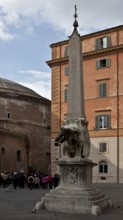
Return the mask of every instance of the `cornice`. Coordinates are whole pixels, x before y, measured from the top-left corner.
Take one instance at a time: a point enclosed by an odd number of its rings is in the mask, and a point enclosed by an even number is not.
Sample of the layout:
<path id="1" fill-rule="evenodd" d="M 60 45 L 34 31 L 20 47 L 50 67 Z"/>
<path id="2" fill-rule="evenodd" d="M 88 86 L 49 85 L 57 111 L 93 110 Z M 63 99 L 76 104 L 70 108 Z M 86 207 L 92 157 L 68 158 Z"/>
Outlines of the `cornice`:
<path id="1" fill-rule="evenodd" d="M 68 57 L 62 57 L 64 58 L 60 58 L 48 61 L 46 63 L 51 67 L 62 64 L 67 64 L 68 62 Z"/>
<path id="2" fill-rule="evenodd" d="M 9 130 L 4 128 L 0 128 L 0 133 L 4 133 L 9 134 L 16 136 L 26 138 L 24 139 L 28 139 L 28 136 L 24 134 L 15 132 L 16 131 Z"/>
<path id="3" fill-rule="evenodd" d="M 0 97 L 5 98 L 15 99 L 27 101 L 32 102 L 36 102 L 44 104 L 51 105 L 51 101 L 42 97 L 43 98 L 41 98 L 30 96 L 19 94 L 21 95 L 17 94 L 12 93 L 14 94 L 7 92 L 1 92 L 0 90 Z"/>
<path id="4" fill-rule="evenodd" d="M 101 35 L 108 34 L 106 33 L 111 33 L 115 31 L 118 31 L 123 29 L 123 25 L 118 25 L 120 26 L 117 26 L 106 29 L 99 31 L 98 31 L 88 34 L 81 36 L 81 40 L 83 40 L 91 37 L 95 37 Z M 62 45 L 68 44 L 69 40 L 69 39 L 55 43 L 51 44 L 50 46 L 51 48 Z"/>
<path id="5" fill-rule="evenodd" d="M 114 53 L 121 52 L 123 51 L 123 44 L 117 46 L 113 46 L 109 48 L 104 49 L 96 50 L 89 52 L 83 53 L 83 60 L 85 60 L 101 56 L 106 56 Z M 47 60 L 47 64 L 51 67 L 58 66 L 56 65 L 68 64 L 68 57 L 65 57 L 56 59 L 48 61 Z"/>
<path id="6" fill-rule="evenodd" d="M 33 126 L 42 127 L 48 129 L 50 129 L 50 126 L 47 124 L 41 123 L 37 123 L 32 121 L 24 120 L 14 120 L 8 119 L 0 118 L 0 123 L 12 124 L 23 125 L 27 125 L 31 126 L 29 125 Z M 2 125 L 0 129 L 3 129 Z"/>
<path id="7" fill-rule="evenodd" d="M 113 46 L 105 49 L 96 50 L 89 52 L 83 54 L 83 59 L 87 60 L 88 59 L 101 56 L 105 56 L 119 52 L 122 52 L 123 50 L 123 44 L 117 46 Z"/>

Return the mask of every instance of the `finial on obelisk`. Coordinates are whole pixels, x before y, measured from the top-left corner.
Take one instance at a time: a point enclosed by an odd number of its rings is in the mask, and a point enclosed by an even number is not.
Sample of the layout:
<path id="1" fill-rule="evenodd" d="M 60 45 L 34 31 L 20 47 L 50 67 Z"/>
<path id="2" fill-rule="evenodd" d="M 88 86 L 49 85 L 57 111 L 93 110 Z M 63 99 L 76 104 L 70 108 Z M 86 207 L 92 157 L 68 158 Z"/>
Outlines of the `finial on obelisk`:
<path id="1" fill-rule="evenodd" d="M 75 6 L 75 12 L 74 17 L 75 19 L 73 25 L 75 30 L 76 28 L 77 30 L 78 25 L 77 16 L 78 18 L 77 11 L 77 6 L 75 4 L 74 8 Z"/>

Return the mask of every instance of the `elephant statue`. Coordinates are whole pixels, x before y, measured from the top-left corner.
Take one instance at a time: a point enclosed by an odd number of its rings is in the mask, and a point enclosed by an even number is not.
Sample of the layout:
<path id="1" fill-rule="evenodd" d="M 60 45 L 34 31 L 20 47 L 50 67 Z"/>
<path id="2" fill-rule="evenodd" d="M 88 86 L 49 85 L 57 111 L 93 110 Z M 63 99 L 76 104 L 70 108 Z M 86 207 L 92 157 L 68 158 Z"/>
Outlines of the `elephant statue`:
<path id="1" fill-rule="evenodd" d="M 60 130 L 56 138 L 55 139 L 55 146 L 58 146 L 64 143 L 63 148 L 63 155 L 66 155 L 71 158 L 75 157 L 86 158 L 89 156 L 90 150 L 90 139 L 88 131 L 88 122 L 84 119 L 80 119 L 82 120 L 78 120 L 78 123 L 72 123 L 72 122 L 63 126 Z"/>

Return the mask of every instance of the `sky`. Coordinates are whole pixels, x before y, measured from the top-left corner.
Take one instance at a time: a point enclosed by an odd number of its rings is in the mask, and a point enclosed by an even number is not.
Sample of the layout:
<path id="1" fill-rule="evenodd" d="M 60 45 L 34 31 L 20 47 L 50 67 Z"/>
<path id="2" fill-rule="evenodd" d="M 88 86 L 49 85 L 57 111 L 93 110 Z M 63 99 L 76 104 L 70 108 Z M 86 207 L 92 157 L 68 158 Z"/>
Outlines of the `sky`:
<path id="1" fill-rule="evenodd" d="M 50 44 L 66 40 L 67 40 L 73 29 L 74 13 L 74 5 L 77 5 L 77 10 L 79 27 L 78 29 L 81 36 L 108 28 L 114 27 L 119 25 L 123 25 L 123 0 L 53 0 L 0 0 L 0 78 L 4 78 L 13 81 L 30 88 L 45 98 L 51 99 L 51 69 L 45 62 L 52 59 Z"/>

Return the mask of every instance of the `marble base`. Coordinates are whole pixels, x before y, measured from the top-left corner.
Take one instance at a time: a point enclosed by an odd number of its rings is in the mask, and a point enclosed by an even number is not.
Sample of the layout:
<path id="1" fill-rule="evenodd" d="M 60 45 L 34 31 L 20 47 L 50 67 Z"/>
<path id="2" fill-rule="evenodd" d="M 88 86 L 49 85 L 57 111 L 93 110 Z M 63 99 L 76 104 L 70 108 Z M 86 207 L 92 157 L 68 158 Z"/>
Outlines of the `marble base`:
<path id="1" fill-rule="evenodd" d="M 92 169 L 96 164 L 89 160 L 84 159 L 80 159 L 74 158 L 75 159 L 63 160 L 63 159 L 59 161 L 60 170 L 61 176 L 60 185 L 56 188 L 51 190 L 50 193 L 47 193 L 44 199 L 44 206 L 46 210 L 54 212 L 67 213 L 89 214 L 93 213 L 92 212 L 92 209 L 97 206 L 98 207 L 102 210 L 108 207 L 109 207 L 109 203 L 108 199 L 100 190 L 93 187 L 92 184 Z"/>
<path id="2" fill-rule="evenodd" d="M 55 212 L 66 213 L 88 214 L 90 214 L 92 213 L 92 209 L 94 206 L 98 206 L 102 210 L 108 207 L 109 206 L 108 199 L 104 194 L 100 192 L 100 190 L 93 188 L 85 188 L 81 189 L 77 188 L 72 189 L 60 187 L 56 188 L 58 189 L 53 190 L 48 194 L 46 195 L 45 200 L 45 209 L 49 211 Z"/>

